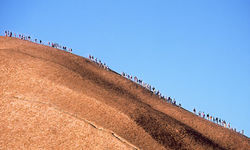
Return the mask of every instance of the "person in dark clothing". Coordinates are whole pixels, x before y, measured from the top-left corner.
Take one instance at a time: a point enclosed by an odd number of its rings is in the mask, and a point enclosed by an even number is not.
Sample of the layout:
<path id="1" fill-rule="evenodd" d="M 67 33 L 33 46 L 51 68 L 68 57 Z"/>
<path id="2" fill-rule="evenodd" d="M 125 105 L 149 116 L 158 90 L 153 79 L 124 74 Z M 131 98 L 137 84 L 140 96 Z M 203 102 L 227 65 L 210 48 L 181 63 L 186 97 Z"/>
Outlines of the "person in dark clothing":
<path id="1" fill-rule="evenodd" d="M 196 113 L 196 109 L 194 107 L 193 111 L 195 115 Z"/>
<path id="2" fill-rule="evenodd" d="M 176 105 L 176 101 L 174 97 L 173 102 L 173 104 Z"/>

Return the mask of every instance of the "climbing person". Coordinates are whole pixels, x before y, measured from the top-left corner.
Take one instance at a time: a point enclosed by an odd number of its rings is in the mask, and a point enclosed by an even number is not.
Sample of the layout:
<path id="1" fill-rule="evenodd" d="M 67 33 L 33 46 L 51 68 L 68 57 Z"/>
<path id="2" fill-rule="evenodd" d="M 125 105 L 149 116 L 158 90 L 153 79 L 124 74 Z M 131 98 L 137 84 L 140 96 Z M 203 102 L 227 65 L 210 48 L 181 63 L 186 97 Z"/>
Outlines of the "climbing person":
<path id="1" fill-rule="evenodd" d="M 203 111 L 202 115 L 204 119 L 205 117 L 205 113 Z"/>
<path id="2" fill-rule="evenodd" d="M 223 124 L 226 129 L 226 127 L 227 125 L 225 120 L 223 120 Z"/>
<path id="3" fill-rule="evenodd" d="M 173 104 L 176 105 L 176 101 L 174 97 L 173 102 Z"/>
<path id="4" fill-rule="evenodd" d="M 137 78 L 138 77 L 134 76 L 134 82 L 138 83 L 137 82 Z"/>
<path id="5" fill-rule="evenodd" d="M 195 115 L 196 113 L 196 109 L 194 107 L 193 111 Z"/>

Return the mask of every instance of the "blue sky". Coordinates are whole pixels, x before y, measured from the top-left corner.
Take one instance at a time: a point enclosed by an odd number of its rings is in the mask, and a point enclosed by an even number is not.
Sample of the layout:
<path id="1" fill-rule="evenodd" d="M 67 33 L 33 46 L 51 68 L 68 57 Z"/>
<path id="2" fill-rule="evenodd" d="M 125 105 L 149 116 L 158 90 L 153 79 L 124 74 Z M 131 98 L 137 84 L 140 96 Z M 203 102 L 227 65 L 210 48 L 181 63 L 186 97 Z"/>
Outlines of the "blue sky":
<path id="1" fill-rule="evenodd" d="M 120 73 L 122 71 L 135 75 L 154 86 L 158 89 L 165 95 L 173 97 L 186 109 L 191 110 L 195 107 L 197 109 L 229 121 L 231 125 L 239 130 L 244 129 L 246 135 L 250 136 L 250 22 L 250 1 L 246 0 L 206 0 L 202 1 L 198 0 L 125 0 L 90 0 L 58 1 L 43 0 L 39 1 L 29 0 L 0 0 L 0 18 L 1 22 L 0 27 L 1 34 L 6 30 L 27 34 L 45 41 L 53 41 L 72 48 L 74 53 L 85 57 L 90 53 L 108 64 L 112 69 Z"/>

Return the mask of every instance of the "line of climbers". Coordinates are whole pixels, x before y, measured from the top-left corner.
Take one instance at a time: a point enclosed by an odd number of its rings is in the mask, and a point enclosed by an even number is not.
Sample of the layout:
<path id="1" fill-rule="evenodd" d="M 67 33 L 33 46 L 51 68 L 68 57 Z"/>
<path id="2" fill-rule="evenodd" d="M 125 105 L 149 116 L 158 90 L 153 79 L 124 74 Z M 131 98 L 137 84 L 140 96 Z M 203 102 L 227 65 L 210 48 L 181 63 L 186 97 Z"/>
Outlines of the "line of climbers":
<path id="1" fill-rule="evenodd" d="M 17 34 L 10 31 L 5 31 L 4 34 L 7 37 L 11 37 L 18 38 L 22 40 L 25 40 L 40 44 L 47 45 L 44 43 L 48 43 L 47 46 L 51 46 L 51 47 L 66 51 L 72 53 L 72 48 L 67 48 L 66 46 L 62 46 L 57 43 L 49 42 L 44 42 L 41 40 L 36 39 L 32 40 L 31 37 L 32 36 L 26 36 L 23 34 Z"/>
<path id="2" fill-rule="evenodd" d="M 205 114 L 205 113 L 200 111 L 197 113 L 195 108 L 194 107 L 193 112 L 194 114 L 199 116 L 200 117 L 201 117 L 210 121 L 217 124 L 222 126 L 226 128 L 228 128 L 236 132 L 237 132 L 236 128 L 234 128 L 230 125 L 229 121 L 228 123 L 224 120 L 220 118 L 212 116 L 213 115 L 209 115 L 209 113 Z M 244 135 L 244 130 L 240 131 L 242 132 L 238 131 L 238 133 L 240 133 Z"/>
<path id="3" fill-rule="evenodd" d="M 89 55 L 89 60 L 90 60 L 94 62 L 100 66 L 98 67 L 101 67 L 105 69 L 106 70 L 110 70 L 108 66 L 107 67 L 106 63 L 101 63 L 103 62 L 99 59 L 94 57 L 95 56 Z"/>
<path id="4" fill-rule="evenodd" d="M 181 103 L 180 103 L 177 105 L 175 98 L 171 99 L 173 98 L 166 96 L 162 95 L 159 90 L 156 90 L 156 88 L 147 83 L 140 79 L 139 79 L 135 76 L 130 75 L 123 72 L 120 75 L 138 84 L 148 90 L 155 95 L 159 97 L 159 99 L 163 100 L 163 101 L 174 105 L 175 106 L 181 107 Z M 229 122 L 227 125 L 226 121 L 208 114 L 204 114 L 206 113 L 200 111 L 196 114 L 196 110 L 194 107 L 193 112 L 193 113 L 198 116 L 218 124 L 226 128 L 228 128 L 236 132 L 237 132 L 236 128 L 232 128 Z M 23 40 L 27 40 L 32 42 L 39 43 L 45 45 L 41 40 L 34 39 L 34 41 L 32 41 L 30 36 L 26 36 L 22 34 L 18 34 L 18 37 L 16 33 L 15 32 L 13 36 L 13 33 L 9 31 L 5 31 L 5 36 L 8 37 L 13 37 L 18 38 Z M 110 71 L 111 69 L 104 63 L 99 59 L 98 58 L 94 58 L 94 57 L 95 56 L 89 55 L 89 60 L 90 60 L 94 62 L 106 70 Z M 66 51 L 67 51 L 72 53 L 72 49 L 65 46 L 61 46 L 57 43 L 48 42 L 48 46 L 49 46 Z M 244 130 L 238 133 L 240 133 L 244 135 Z"/>
<path id="5" fill-rule="evenodd" d="M 133 76 L 126 73 L 122 72 L 121 75 L 126 78 L 140 85 L 148 90 L 158 97 L 165 102 L 172 104 L 175 106 L 177 106 L 181 107 L 181 103 L 177 104 L 178 103 L 176 101 L 174 97 L 173 100 L 171 97 L 165 96 L 158 90 L 154 87 L 140 79 L 138 79 L 135 75 L 133 78 Z"/>

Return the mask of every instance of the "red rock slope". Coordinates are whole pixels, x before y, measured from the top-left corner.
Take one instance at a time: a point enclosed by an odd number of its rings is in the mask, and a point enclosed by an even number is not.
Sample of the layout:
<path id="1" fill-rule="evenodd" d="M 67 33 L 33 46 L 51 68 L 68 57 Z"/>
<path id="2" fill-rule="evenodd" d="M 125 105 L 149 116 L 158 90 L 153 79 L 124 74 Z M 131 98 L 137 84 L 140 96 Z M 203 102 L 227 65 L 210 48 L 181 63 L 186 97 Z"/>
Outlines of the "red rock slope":
<path id="1" fill-rule="evenodd" d="M 49 149 L 146 149 L 150 150 L 155 149 L 250 149 L 250 143 L 249 138 L 200 118 L 185 110 L 168 104 L 162 103 L 159 99 L 143 88 L 113 72 L 102 69 L 92 62 L 82 57 L 49 47 L 13 38 L 4 37 L 0 37 L 0 110 L 0 149 L 39 149 L 37 148 Z"/>

